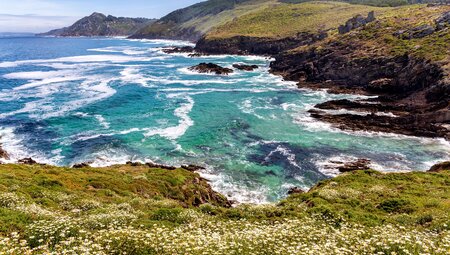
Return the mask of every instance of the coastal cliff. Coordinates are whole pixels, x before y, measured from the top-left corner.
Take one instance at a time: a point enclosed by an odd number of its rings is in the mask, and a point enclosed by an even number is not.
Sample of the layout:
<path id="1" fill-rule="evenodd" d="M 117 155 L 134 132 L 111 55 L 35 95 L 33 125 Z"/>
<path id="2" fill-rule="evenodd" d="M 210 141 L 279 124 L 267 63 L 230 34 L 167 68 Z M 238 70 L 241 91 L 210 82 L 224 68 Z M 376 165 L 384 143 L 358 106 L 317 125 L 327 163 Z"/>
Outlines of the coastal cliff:
<path id="1" fill-rule="evenodd" d="M 333 93 L 359 93 L 378 97 L 369 100 L 327 102 L 311 110 L 311 116 L 343 129 L 388 132 L 417 136 L 450 138 L 450 110 L 449 106 L 450 90 L 450 64 L 449 15 L 450 7 L 445 5 L 429 6 L 418 5 L 405 7 L 376 9 L 376 18 L 373 12 L 369 12 L 369 17 L 365 18 L 361 9 L 353 10 L 361 13 L 345 21 L 345 15 L 339 14 L 340 19 L 326 17 L 328 12 L 333 12 L 346 5 L 334 3 L 306 3 L 294 5 L 284 6 L 242 17 L 208 34 L 198 42 L 196 50 L 208 54 L 257 54 L 274 56 L 275 60 L 271 65 L 272 72 L 283 76 L 286 80 L 298 82 L 298 86 L 315 89 L 325 89 Z M 288 13 L 288 20 L 292 17 L 289 12 L 295 13 L 302 17 L 301 13 L 314 7 L 318 8 L 312 25 L 297 28 L 295 37 L 291 32 L 276 26 L 260 32 L 261 24 L 254 24 L 260 16 L 280 18 L 279 13 Z M 334 114 L 330 110 L 348 111 L 348 113 Z M 320 26 L 322 17 L 326 21 L 327 27 Z M 299 20 L 305 22 L 312 21 L 304 17 Z M 270 33 L 271 37 L 260 37 L 265 33 Z M 236 36 L 241 30 L 243 36 Z"/>

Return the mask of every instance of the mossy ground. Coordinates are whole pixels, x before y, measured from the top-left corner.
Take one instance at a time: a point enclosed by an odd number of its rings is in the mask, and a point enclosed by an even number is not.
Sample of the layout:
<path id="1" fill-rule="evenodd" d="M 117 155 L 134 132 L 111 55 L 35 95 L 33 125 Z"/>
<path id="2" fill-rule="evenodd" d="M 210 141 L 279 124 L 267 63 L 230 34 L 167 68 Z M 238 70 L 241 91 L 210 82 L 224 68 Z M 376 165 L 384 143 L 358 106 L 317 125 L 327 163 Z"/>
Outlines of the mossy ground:
<path id="1" fill-rule="evenodd" d="M 450 247 L 450 172 L 430 173 L 405 173 L 385 174 L 374 171 L 363 171 L 346 174 L 320 183 L 308 193 L 292 195 L 278 204 L 260 205 L 240 205 L 234 208 L 226 208 L 221 196 L 213 196 L 209 187 L 197 174 L 181 169 L 174 170 L 156 169 L 145 166 L 114 166 L 106 168 L 90 168 L 76 169 L 47 166 L 0 165 L 0 254 L 60 254 L 64 252 L 72 254 L 370 254 L 383 254 L 447 254 Z M 195 207 L 193 201 L 196 196 L 205 200 L 209 197 L 209 203 Z"/>

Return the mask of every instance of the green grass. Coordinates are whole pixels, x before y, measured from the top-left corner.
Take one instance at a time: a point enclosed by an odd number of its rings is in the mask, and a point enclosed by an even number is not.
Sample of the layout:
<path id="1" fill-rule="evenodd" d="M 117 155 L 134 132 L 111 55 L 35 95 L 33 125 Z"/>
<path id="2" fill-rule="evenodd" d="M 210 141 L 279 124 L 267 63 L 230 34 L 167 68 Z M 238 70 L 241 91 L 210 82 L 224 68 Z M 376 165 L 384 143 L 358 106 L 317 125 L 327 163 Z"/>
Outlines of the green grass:
<path id="1" fill-rule="evenodd" d="M 228 209 L 222 196 L 212 191 L 205 181 L 196 174 L 182 169 L 170 170 L 150 168 L 144 165 L 134 166 L 129 165 L 104 168 L 90 168 L 76 169 L 47 166 L 0 165 L 0 254 L 60 254 L 64 252 L 72 254 L 271 254 L 389 254 L 447 254 L 450 248 L 450 171 L 435 173 L 400 173 L 384 174 L 374 171 L 359 171 L 321 182 L 308 193 L 293 195 L 277 204 L 259 205 L 244 204 Z M 203 204 L 194 201 L 197 197 Z"/>
<path id="2" fill-rule="evenodd" d="M 374 171 L 359 171 L 354 173 L 346 174 L 327 181 L 322 182 L 308 193 L 291 197 L 282 202 L 283 206 L 294 208 L 299 204 L 304 203 L 308 205 L 307 212 L 318 212 L 342 216 L 347 220 L 369 225 L 378 225 L 388 223 L 406 225 L 440 226 L 450 221 L 450 192 L 448 188 L 450 184 L 450 172 L 432 173 L 424 173 L 420 172 L 389 174 L 385 174 Z"/>
<path id="3" fill-rule="evenodd" d="M 266 7 L 279 4 L 278 0 L 210 0 L 190 6 L 186 8 L 178 10 L 167 15 L 154 24 L 145 27 L 136 33 L 138 35 L 143 36 L 166 37 L 178 37 L 187 33 L 199 33 L 203 34 L 209 31 L 213 28 L 222 25 L 239 17 L 259 10 Z"/>
<path id="4" fill-rule="evenodd" d="M 271 38 L 281 38 L 295 36 L 299 33 L 303 32 L 316 33 L 321 30 L 324 31 L 331 29 L 336 29 L 339 25 L 343 24 L 349 19 L 358 14 L 366 15 L 371 11 L 376 11 L 380 13 L 388 10 L 390 8 L 382 8 L 359 5 L 351 5 L 346 3 L 336 2 L 309 2 L 298 4 L 284 4 L 262 9 L 262 10 L 246 15 L 240 17 L 222 26 L 221 25 L 206 35 L 209 38 L 228 38 L 236 36 L 262 37 Z"/>

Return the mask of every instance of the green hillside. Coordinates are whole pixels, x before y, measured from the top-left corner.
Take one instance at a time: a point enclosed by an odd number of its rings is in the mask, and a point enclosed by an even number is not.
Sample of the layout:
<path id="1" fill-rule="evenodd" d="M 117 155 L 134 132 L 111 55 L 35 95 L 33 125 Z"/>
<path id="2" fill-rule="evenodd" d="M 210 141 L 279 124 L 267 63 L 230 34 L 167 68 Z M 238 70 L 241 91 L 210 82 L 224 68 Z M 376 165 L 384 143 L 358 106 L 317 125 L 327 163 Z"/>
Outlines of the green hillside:
<path id="1" fill-rule="evenodd" d="M 375 11 L 379 14 L 389 9 L 358 5 L 354 5 L 337 2 L 308 2 L 300 4 L 285 4 L 274 7 L 262 9 L 256 12 L 242 16 L 226 24 L 215 29 L 207 34 L 207 38 L 227 38 L 237 36 L 275 38 L 294 37 L 299 33 L 303 32 L 316 33 L 320 30 L 325 31 L 339 26 L 349 19 L 358 14 L 362 14 L 366 15 L 369 11 Z"/>
<path id="2" fill-rule="evenodd" d="M 373 171 L 363 171 L 345 174 L 337 178 L 322 182 L 307 193 L 293 195 L 278 204 L 258 205 L 240 205 L 230 209 L 222 196 L 212 191 L 203 179 L 196 174 L 183 169 L 172 170 L 153 168 L 146 165 L 129 165 L 104 168 L 88 168 L 75 169 L 36 165 L 0 165 L 0 254 L 124 254 L 392 254 L 448 254 L 450 246 L 450 172 L 384 174 Z"/>
<path id="3" fill-rule="evenodd" d="M 419 0 L 418 1 L 412 0 L 338 0 L 336 1 L 349 3 L 351 4 L 355 4 L 366 5 L 384 7 L 391 7 L 404 5 L 411 4 L 419 2 L 424 2 Z M 301 3 L 313 1 L 311 0 L 279 0 L 280 2 L 287 3 Z"/>
<path id="4" fill-rule="evenodd" d="M 243 15 L 254 12 L 266 7 L 279 4 L 278 0 L 209 0 L 181 9 L 175 11 L 162 18 L 157 22 L 142 29 L 132 36 L 132 38 L 160 38 L 179 39 L 196 40 L 212 28 L 223 24 Z"/>

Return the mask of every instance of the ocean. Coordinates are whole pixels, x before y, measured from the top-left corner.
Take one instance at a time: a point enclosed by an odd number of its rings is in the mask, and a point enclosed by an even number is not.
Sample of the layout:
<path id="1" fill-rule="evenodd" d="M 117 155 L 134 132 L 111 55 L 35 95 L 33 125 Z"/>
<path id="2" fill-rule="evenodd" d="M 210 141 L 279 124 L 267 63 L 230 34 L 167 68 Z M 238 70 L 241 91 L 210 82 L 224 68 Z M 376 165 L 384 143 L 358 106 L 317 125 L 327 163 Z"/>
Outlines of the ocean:
<path id="1" fill-rule="evenodd" d="M 234 56 L 230 55 L 190 57 L 186 54 L 166 54 L 161 51 L 163 47 L 192 45 L 188 42 L 157 40 L 131 40 L 115 38 L 66 38 L 13 37 L 0 39 L 0 144 L 11 156 L 11 161 L 30 156 L 38 162 L 64 166 L 87 162 L 94 166 L 105 166 L 133 161 L 152 162 L 170 165 L 194 164 L 207 168 L 201 172 L 216 190 L 239 202 L 262 203 L 276 201 L 286 196 L 286 192 L 293 187 L 308 189 L 321 180 L 338 175 L 338 170 L 327 167 L 335 162 L 363 158 L 372 159 L 372 168 L 384 171 L 426 170 L 436 162 L 450 159 L 450 145 L 445 140 L 411 137 L 401 135 L 343 131 L 309 117 L 308 111 L 316 104 L 333 99 L 363 99 L 367 97 L 354 95 L 334 95 L 326 92 L 298 89 L 296 84 L 269 73 L 270 59 L 256 56 Z M 253 72 L 237 71 L 228 76 L 194 73 L 187 68 L 203 62 L 212 62 L 228 68 L 237 63 L 259 65 Z"/>

